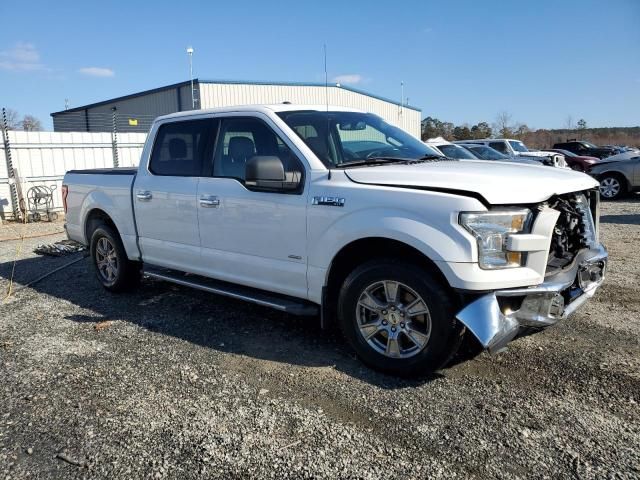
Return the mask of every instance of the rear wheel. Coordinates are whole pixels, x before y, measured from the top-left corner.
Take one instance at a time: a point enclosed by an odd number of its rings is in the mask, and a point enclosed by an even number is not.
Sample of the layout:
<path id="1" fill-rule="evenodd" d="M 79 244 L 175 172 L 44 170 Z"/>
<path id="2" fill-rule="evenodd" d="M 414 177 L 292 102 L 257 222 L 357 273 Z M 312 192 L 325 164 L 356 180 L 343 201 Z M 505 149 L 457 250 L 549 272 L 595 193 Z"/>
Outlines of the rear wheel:
<path id="1" fill-rule="evenodd" d="M 354 270 L 345 281 L 339 295 L 338 313 L 343 333 L 360 358 L 368 365 L 378 370 L 402 376 L 413 376 L 427 374 L 445 365 L 456 352 L 461 340 L 462 327 L 455 321 L 453 305 L 445 288 L 429 273 L 406 263 L 395 261 L 375 261 L 363 265 Z"/>
<path id="2" fill-rule="evenodd" d="M 626 192 L 626 185 L 624 181 L 617 175 L 611 174 L 607 174 L 600 178 L 600 193 L 603 198 L 610 200 L 615 200 L 623 197 Z"/>
<path id="3" fill-rule="evenodd" d="M 131 290 L 139 284 L 140 278 L 140 266 L 138 262 L 133 262 L 128 259 L 121 240 L 118 234 L 108 225 L 104 223 L 99 223 L 93 231 L 91 238 L 90 247 L 91 256 L 96 276 L 105 289 L 116 292 Z"/>

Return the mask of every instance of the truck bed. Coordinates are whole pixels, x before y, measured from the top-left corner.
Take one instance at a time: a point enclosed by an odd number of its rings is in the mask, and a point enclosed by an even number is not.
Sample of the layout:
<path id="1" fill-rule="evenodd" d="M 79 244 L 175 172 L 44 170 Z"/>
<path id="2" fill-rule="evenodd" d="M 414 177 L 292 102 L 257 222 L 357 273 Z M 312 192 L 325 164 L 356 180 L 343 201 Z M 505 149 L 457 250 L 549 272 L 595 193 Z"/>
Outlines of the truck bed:
<path id="1" fill-rule="evenodd" d="M 139 254 L 136 243 L 136 232 L 132 202 L 132 188 L 137 172 L 137 168 L 99 168 L 95 169 L 71 170 L 66 173 L 63 183 L 68 189 L 67 199 L 66 228 L 69 239 L 88 244 L 90 239 L 86 237 L 85 220 L 95 209 L 109 216 L 115 225 L 122 239 L 128 255 L 132 258 L 137 258 Z"/>

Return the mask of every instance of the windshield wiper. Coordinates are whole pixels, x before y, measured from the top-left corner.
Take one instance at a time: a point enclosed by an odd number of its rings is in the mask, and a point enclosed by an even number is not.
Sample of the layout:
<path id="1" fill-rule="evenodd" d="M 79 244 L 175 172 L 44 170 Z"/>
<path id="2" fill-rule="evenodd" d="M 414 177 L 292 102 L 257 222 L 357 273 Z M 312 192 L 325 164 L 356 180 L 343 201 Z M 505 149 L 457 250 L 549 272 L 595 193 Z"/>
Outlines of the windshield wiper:
<path id="1" fill-rule="evenodd" d="M 337 165 L 333 168 L 345 168 L 357 166 L 378 165 L 393 163 L 402 163 L 413 162 L 416 160 L 414 159 L 398 157 L 385 157 L 382 156 L 378 157 L 373 157 L 365 159 L 347 162 Z"/>

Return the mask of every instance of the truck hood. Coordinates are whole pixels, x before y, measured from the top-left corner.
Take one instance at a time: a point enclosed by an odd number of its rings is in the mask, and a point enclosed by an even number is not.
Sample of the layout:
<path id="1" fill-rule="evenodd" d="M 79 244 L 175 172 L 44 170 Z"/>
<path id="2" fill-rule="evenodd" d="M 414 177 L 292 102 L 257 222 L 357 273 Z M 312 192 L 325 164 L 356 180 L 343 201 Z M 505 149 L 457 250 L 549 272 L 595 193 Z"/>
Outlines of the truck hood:
<path id="1" fill-rule="evenodd" d="M 465 160 L 467 161 L 440 161 L 409 164 L 397 164 L 377 166 L 347 168 L 345 172 L 349 179 L 357 183 L 385 186 L 395 186 L 409 188 L 429 189 L 456 194 L 482 197 L 487 203 L 495 205 L 536 203 L 544 201 L 556 194 L 561 194 L 590 189 L 598 186 L 598 182 L 585 174 L 567 169 L 552 168 L 543 166 L 515 164 L 506 162 Z"/>

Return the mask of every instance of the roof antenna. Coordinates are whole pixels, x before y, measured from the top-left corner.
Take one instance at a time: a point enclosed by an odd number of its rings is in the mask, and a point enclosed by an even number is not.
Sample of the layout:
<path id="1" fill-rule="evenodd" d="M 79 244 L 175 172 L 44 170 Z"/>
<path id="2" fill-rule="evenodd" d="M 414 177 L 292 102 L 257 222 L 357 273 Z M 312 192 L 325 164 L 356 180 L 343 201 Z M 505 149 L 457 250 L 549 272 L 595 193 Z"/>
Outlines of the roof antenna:
<path id="1" fill-rule="evenodd" d="M 326 109 L 327 127 L 326 134 L 325 138 L 327 143 L 327 155 L 329 152 L 329 139 L 330 131 L 329 108 L 329 95 L 328 84 L 327 61 L 327 48 L 326 43 L 323 45 L 324 59 L 324 64 L 325 86 L 325 97 Z M 331 169 L 329 166 L 328 180 L 330 180 L 332 174 Z"/>

